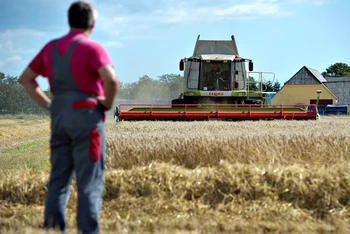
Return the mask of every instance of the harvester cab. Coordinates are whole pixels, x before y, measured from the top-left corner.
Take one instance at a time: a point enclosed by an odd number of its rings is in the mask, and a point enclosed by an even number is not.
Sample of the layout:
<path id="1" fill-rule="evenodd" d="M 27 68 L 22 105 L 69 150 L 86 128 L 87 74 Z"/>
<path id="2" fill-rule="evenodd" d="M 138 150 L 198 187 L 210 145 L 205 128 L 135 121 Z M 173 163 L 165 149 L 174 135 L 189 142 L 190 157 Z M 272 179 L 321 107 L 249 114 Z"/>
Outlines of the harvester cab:
<path id="1" fill-rule="evenodd" d="M 234 36 L 231 36 L 231 40 L 200 40 L 200 36 L 198 36 L 195 48 L 193 54 L 190 58 L 185 58 L 180 60 L 180 71 L 184 71 L 185 84 L 183 97 L 187 101 L 175 100 L 172 102 L 177 104 L 182 102 L 203 103 L 225 103 L 229 104 L 250 103 L 254 103 L 247 100 L 248 94 L 247 90 L 249 73 L 246 70 L 246 63 L 248 63 L 248 70 L 253 72 L 253 63 L 251 59 L 239 57 L 237 48 Z"/>
<path id="2" fill-rule="evenodd" d="M 257 81 L 258 90 L 249 90 L 251 79 L 249 79 L 250 74 L 253 73 L 253 61 L 250 59 L 239 57 L 238 51 L 233 34 L 230 40 L 200 40 L 200 36 L 198 36 L 195 48 L 193 54 L 190 58 L 181 59 L 179 65 L 180 71 L 184 71 L 184 88 L 185 92 L 181 95 L 181 98 L 173 100 L 172 104 L 176 105 L 181 104 L 203 104 L 207 103 L 234 104 L 269 104 L 264 94 L 262 77 L 263 73 L 259 72 L 259 77 Z M 248 72 L 247 70 L 248 63 Z"/>
<path id="3" fill-rule="evenodd" d="M 184 72 L 184 92 L 177 98 L 172 100 L 171 104 L 152 104 L 130 104 L 120 105 L 119 110 L 119 120 L 205 120 L 210 119 L 241 120 L 264 119 L 316 119 L 317 112 L 316 107 L 306 108 L 305 106 L 269 105 L 266 94 L 263 89 L 263 72 L 253 72 L 253 62 L 251 59 L 240 57 L 238 51 L 235 39 L 232 34 L 231 40 L 200 40 L 200 35 L 198 35 L 192 57 L 180 59 L 179 69 Z M 250 91 L 251 83 L 250 75 L 255 73 L 259 75 L 256 88 Z M 274 76 L 272 72 L 268 72 Z M 305 111 L 308 109 L 312 111 Z"/>

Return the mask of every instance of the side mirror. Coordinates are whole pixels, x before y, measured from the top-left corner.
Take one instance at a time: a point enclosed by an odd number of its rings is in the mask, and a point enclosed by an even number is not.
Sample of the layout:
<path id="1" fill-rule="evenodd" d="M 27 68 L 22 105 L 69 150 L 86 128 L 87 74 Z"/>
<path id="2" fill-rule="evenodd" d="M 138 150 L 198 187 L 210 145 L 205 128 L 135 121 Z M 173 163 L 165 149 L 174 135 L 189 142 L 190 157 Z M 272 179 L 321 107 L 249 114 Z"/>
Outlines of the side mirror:
<path id="1" fill-rule="evenodd" d="M 179 70 L 182 71 L 184 70 L 184 63 L 183 59 L 181 59 L 179 65 Z"/>
<path id="2" fill-rule="evenodd" d="M 249 71 L 253 71 L 253 62 L 251 61 L 249 61 Z"/>

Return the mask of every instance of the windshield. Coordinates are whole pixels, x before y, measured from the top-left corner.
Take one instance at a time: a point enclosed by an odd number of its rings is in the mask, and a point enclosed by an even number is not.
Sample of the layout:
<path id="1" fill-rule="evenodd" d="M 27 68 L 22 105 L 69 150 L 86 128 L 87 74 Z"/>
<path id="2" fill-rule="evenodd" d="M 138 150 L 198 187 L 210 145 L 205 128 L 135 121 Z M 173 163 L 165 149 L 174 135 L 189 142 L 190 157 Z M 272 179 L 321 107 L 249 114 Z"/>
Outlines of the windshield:
<path id="1" fill-rule="evenodd" d="M 218 90 L 223 91 L 240 90 L 245 89 L 246 81 L 245 67 L 244 62 L 236 62 L 236 63 L 220 61 L 210 61 L 192 62 L 191 60 L 185 69 L 185 73 L 187 77 L 187 89 L 197 89 L 205 91 L 213 91 Z"/>
<path id="2" fill-rule="evenodd" d="M 202 70 L 200 82 L 200 89 L 203 90 L 207 90 L 209 91 L 214 90 L 218 90 L 225 91 L 232 90 L 231 85 L 232 82 L 231 77 L 231 63 L 217 63 L 203 62 L 202 65 Z"/>

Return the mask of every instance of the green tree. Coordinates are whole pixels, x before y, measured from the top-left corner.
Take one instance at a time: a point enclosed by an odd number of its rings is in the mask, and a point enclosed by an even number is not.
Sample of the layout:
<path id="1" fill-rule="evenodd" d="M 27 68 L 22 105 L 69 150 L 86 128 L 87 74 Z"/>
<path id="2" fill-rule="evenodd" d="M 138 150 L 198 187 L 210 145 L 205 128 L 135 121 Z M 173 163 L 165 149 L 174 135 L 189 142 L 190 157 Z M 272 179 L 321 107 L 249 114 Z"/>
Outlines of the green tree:
<path id="1" fill-rule="evenodd" d="M 0 73 L 0 84 L 4 78 L 5 80 L 5 74 L 1 72 Z"/>
<path id="2" fill-rule="evenodd" d="M 338 62 L 338 63 L 333 64 L 326 69 L 322 74 L 324 77 L 329 76 L 333 76 L 337 77 L 342 76 L 350 76 L 350 66 L 345 63 Z"/>
<path id="3" fill-rule="evenodd" d="M 175 74 L 164 74 L 166 75 L 159 76 L 156 80 L 146 75 L 140 77 L 137 82 L 127 83 L 119 83 L 119 87 L 118 96 L 119 98 L 132 99 L 143 99 L 166 98 L 177 98 L 183 91 L 183 77 L 179 75 Z"/>
<path id="4" fill-rule="evenodd" d="M 259 90 L 258 86 L 258 82 L 256 81 L 254 77 L 250 76 L 249 76 L 247 80 L 248 81 L 247 83 L 249 92 L 250 91 L 257 91 Z"/>
<path id="5" fill-rule="evenodd" d="M 263 91 L 270 92 L 276 92 L 280 90 L 280 86 L 281 86 L 279 82 L 277 81 L 273 83 L 272 81 L 267 81 L 267 82 L 263 84 Z"/>
<path id="6" fill-rule="evenodd" d="M 273 84 L 273 87 L 272 91 L 275 92 L 279 91 L 281 88 L 281 84 L 277 81 Z"/>
<path id="7" fill-rule="evenodd" d="M 165 90 L 163 90 L 167 92 L 166 98 L 178 98 L 179 96 L 183 91 L 183 89 L 184 77 L 180 75 L 176 74 L 167 74 L 159 77 L 159 81 L 165 86 Z"/>
<path id="8" fill-rule="evenodd" d="M 138 83 L 137 81 L 136 89 L 133 93 L 133 99 L 144 99 L 163 98 L 165 94 L 164 93 L 164 89 L 163 85 L 160 81 L 156 80 L 154 80 L 145 74 L 144 76 L 140 77 Z"/>
<path id="9" fill-rule="evenodd" d="M 262 90 L 266 92 L 276 92 L 280 90 L 281 86 L 281 85 L 277 80 L 276 82 L 268 81 L 261 84 L 260 82 L 256 81 L 254 77 L 250 76 L 248 78 L 248 85 L 249 91 L 259 91 L 261 87 L 260 87 L 262 84 Z"/>
<path id="10" fill-rule="evenodd" d="M 267 82 L 263 84 L 263 91 L 270 92 L 274 91 L 273 90 L 273 85 L 272 81 L 267 81 Z"/>
<path id="11" fill-rule="evenodd" d="M 48 114 L 48 112 L 39 106 L 32 100 L 24 89 L 23 86 L 18 83 L 18 77 L 6 75 L 0 71 L 0 114 Z"/>

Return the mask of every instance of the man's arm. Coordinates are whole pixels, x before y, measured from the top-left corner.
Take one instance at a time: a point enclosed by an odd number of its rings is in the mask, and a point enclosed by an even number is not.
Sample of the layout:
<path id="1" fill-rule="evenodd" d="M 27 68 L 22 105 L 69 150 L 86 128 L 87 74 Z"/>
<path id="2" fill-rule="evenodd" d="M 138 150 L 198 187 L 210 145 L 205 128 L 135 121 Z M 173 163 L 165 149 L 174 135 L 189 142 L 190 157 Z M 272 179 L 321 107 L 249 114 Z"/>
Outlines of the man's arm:
<path id="1" fill-rule="evenodd" d="M 108 110 L 112 108 L 114 99 L 117 93 L 118 89 L 118 78 L 116 73 L 111 65 L 105 65 L 107 66 L 102 66 L 98 71 L 101 76 L 103 80 L 105 97 L 97 97 L 97 98 L 102 105 Z"/>
<path id="2" fill-rule="evenodd" d="M 19 83 L 23 86 L 31 98 L 40 106 L 46 109 L 50 109 L 49 108 L 51 101 L 49 98 L 42 90 L 39 86 L 35 79 L 38 75 L 28 67 L 27 67 L 22 74 L 19 79 Z"/>

